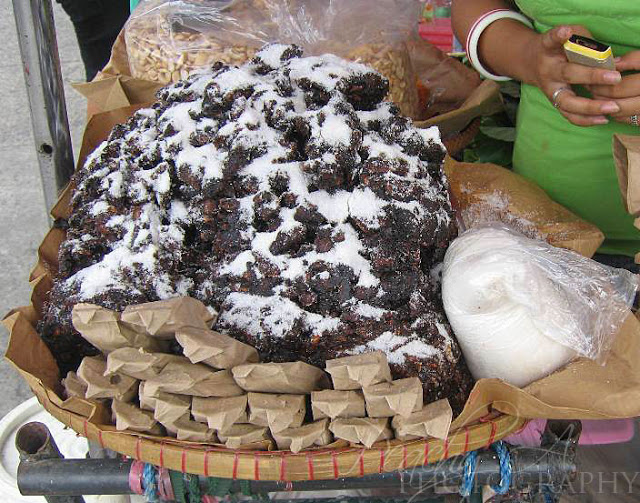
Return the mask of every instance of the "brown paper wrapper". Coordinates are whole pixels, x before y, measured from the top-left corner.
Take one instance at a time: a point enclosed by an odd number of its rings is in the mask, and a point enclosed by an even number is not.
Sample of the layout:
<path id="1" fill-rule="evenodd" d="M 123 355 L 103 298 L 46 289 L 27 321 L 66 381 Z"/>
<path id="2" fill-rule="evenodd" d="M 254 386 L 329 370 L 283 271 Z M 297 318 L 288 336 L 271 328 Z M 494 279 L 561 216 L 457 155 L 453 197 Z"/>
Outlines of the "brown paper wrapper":
<path id="1" fill-rule="evenodd" d="M 247 395 L 224 398 L 208 398 L 194 397 L 192 403 L 192 408 L 191 412 L 195 420 L 208 424 L 209 428 L 213 429 L 217 431 L 226 430 L 236 423 L 247 423 L 248 419 L 247 412 Z"/>
<path id="2" fill-rule="evenodd" d="M 303 362 L 291 362 L 287 363 L 277 363 L 247 364 L 238 366 L 232 369 L 233 376 L 238 385 L 245 391 L 275 393 L 304 394 L 330 387 L 329 379 L 321 369 Z"/>
<path id="3" fill-rule="evenodd" d="M 153 418 L 167 428 L 175 423 L 186 414 L 188 415 L 191 407 L 191 397 L 184 395 L 180 395 L 161 392 L 154 398 L 155 405 Z"/>
<path id="4" fill-rule="evenodd" d="M 152 396 L 146 391 L 145 382 L 140 382 L 138 391 L 139 397 L 140 407 L 141 409 L 153 412 L 155 409 L 155 397 Z"/>
<path id="5" fill-rule="evenodd" d="M 453 414 L 448 399 L 442 399 L 427 405 L 419 411 L 413 413 L 407 417 L 399 416 L 394 417 L 392 421 L 392 427 L 395 432 L 397 438 L 403 441 L 421 438 L 435 437 L 441 439 L 447 439 L 449 432 Z"/>
<path id="6" fill-rule="evenodd" d="M 416 377 L 412 377 L 374 385 L 366 387 L 363 390 L 366 405 L 367 415 L 372 418 L 389 417 L 400 415 L 406 417 L 420 410 L 423 405 L 423 388 L 420 379 Z"/>
<path id="7" fill-rule="evenodd" d="M 312 392 L 311 397 L 312 411 L 314 420 L 326 418 L 334 419 L 340 417 L 344 418 L 365 416 L 365 403 L 362 393 L 358 391 L 324 390 L 325 391 Z"/>
<path id="8" fill-rule="evenodd" d="M 152 379 L 158 376 L 163 369 L 167 365 L 172 362 L 177 362 L 188 363 L 188 360 L 180 356 L 161 353 L 151 353 L 147 352 L 142 349 L 130 348 L 121 348 L 111 352 L 107 356 L 107 365 L 105 375 L 119 373 L 127 375 L 137 379 L 144 380 Z"/>
<path id="9" fill-rule="evenodd" d="M 194 421 L 189 418 L 189 414 L 187 414 L 177 420 L 172 425 L 178 441 L 186 441 L 206 443 L 217 443 L 218 439 L 214 430 L 209 428 L 206 424 Z"/>
<path id="10" fill-rule="evenodd" d="M 162 435 L 162 429 L 154 419 L 152 413 L 143 410 L 133 405 L 115 399 L 112 403 L 112 410 L 115 417 L 116 429 L 120 431 L 127 430 L 158 435 Z"/>
<path id="11" fill-rule="evenodd" d="M 445 163 L 445 171 L 449 180 L 452 201 L 456 209 L 463 228 L 471 228 L 479 225 L 498 222 L 508 225 L 531 238 L 545 240 L 555 246 L 572 250 L 587 257 L 592 257 L 604 240 L 604 235 L 597 227 L 583 220 L 559 204 L 551 200 L 543 190 L 532 182 L 506 168 L 491 164 L 469 163 L 459 163 L 448 157 Z"/>
<path id="12" fill-rule="evenodd" d="M 91 304 L 82 303 L 74 306 L 72 313 L 72 322 L 75 329 L 89 342 L 105 354 L 124 347 L 139 347 L 154 351 L 161 350 L 160 344 L 143 334 L 136 333 L 121 324 L 119 313 Z"/>
<path id="13" fill-rule="evenodd" d="M 255 348 L 227 336 L 211 330 L 189 327 L 185 327 L 178 330 L 175 335 L 177 341 L 183 347 L 185 356 L 193 363 L 202 363 L 217 369 L 229 369 L 245 363 L 255 363 L 259 361 L 258 353 Z"/>
<path id="14" fill-rule="evenodd" d="M 385 353 L 378 351 L 369 353 L 344 357 L 326 361 L 326 371 L 331 375 L 334 389 L 339 390 L 355 390 L 378 383 L 391 381 L 391 374 Z"/>
<path id="15" fill-rule="evenodd" d="M 134 78 L 126 75 L 118 75 L 114 76 L 106 76 L 105 78 L 91 82 L 73 84 L 73 88 L 81 94 L 86 97 L 91 108 L 97 112 L 105 112 L 128 106 L 135 104 L 146 103 L 154 100 L 155 94 L 163 85 L 158 83 Z"/>
<path id="16" fill-rule="evenodd" d="M 239 449 L 243 446 L 270 441 L 268 430 L 266 427 L 262 427 L 250 424 L 237 424 L 226 430 L 218 432 L 218 437 L 221 442 L 224 442 L 225 446 L 231 449 Z"/>
<path id="17" fill-rule="evenodd" d="M 144 392 L 151 396 L 157 396 L 158 392 L 163 392 L 202 397 L 226 397 L 242 395 L 243 391 L 235 382 L 229 370 L 213 371 L 208 366 L 197 364 L 185 364 L 173 362 L 167 365 L 159 376 L 146 382 Z"/>
<path id="18" fill-rule="evenodd" d="M 138 382 L 137 380 L 123 374 L 114 374 L 107 377 L 104 375 L 106 368 L 106 361 L 101 357 L 85 357 L 78 368 L 77 373 L 78 378 L 87 385 L 87 389 L 85 397 L 88 399 L 113 399 L 128 402 L 132 400 L 136 395 L 138 391 Z"/>
<path id="19" fill-rule="evenodd" d="M 617 134 L 613 136 L 613 151 L 617 175 L 624 205 L 627 212 L 635 216 L 640 216 L 640 137 L 633 135 L 619 135 Z"/>
<path id="20" fill-rule="evenodd" d="M 186 327 L 194 327 L 208 329 L 215 320 L 215 316 L 211 313 L 203 303 L 194 298 L 188 297 L 176 297 L 171 299 L 135 305 L 126 307 L 121 316 L 122 323 L 136 332 L 145 333 L 154 338 L 172 340 L 177 330 Z"/>
<path id="21" fill-rule="evenodd" d="M 369 448 L 377 442 L 393 438 L 393 433 L 389 426 L 389 422 L 388 418 L 338 418 L 331 421 L 329 428 L 335 437 L 356 444 L 362 444 Z"/>
<path id="22" fill-rule="evenodd" d="M 85 398 L 87 389 L 87 384 L 80 379 L 75 372 L 69 371 L 66 377 L 62 381 L 64 388 L 66 398 L 74 397 Z"/>
<path id="23" fill-rule="evenodd" d="M 283 394 L 279 395 L 260 393 L 248 393 L 249 419 L 249 423 L 261 426 L 267 426 L 273 434 L 289 428 L 294 428 L 302 425 L 306 412 L 306 395 L 289 395 Z"/>
<path id="24" fill-rule="evenodd" d="M 334 438 L 328 428 L 329 422 L 327 418 L 319 421 L 294 428 L 290 428 L 277 432 L 272 432 L 274 438 L 277 444 L 278 449 L 283 450 L 289 450 L 296 453 L 313 446 L 325 446 L 330 444 Z"/>

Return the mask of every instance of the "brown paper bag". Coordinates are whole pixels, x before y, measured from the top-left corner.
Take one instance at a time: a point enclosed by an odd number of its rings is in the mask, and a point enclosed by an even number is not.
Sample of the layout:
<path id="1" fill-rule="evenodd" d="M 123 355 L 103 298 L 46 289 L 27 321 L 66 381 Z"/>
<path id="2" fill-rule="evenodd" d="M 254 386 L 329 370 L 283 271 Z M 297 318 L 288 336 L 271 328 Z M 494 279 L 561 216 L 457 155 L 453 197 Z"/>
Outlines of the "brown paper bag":
<path id="1" fill-rule="evenodd" d="M 155 397 L 152 396 L 146 391 L 145 382 L 140 382 L 138 391 L 139 397 L 140 407 L 141 409 L 153 412 L 155 409 Z"/>
<path id="2" fill-rule="evenodd" d="M 435 437 L 441 439 L 446 439 L 449 433 L 453 413 L 448 400 L 442 399 L 427 405 L 419 411 L 405 417 L 399 415 L 393 418 L 392 423 L 392 427 L 397 438 L 403 441 L 421 438 Z"/>
<path id="3" fill-rule="evenodd" d="M 325 446 L 330 444 L 333 439 L 332 435 L 328 428 L 328 419 L 324 419 L 319 421 L 294 428 L 290 428 L 277 432 L 272 432 L 274 438 L 277 444 L 278 449 L 283 450 L 289 450 L 296 453 L 313 446 Z"/>
<path id="4" fill-rule="evenodd" d="M 121 315 L 121 319 L 124 324 L 137 332 L 144 333 L 156 338 L 171 340 L 178 329 L 186 327 L 194 327 L 206 329 L 210 328 L 216 316 L 210 312 L 203 303 L 192 297 L 177 297 L 166 300 L 127 306 Z"/>
<path id="5" fill-rule="evenodd" d="M 306 412 L 306 395 L 291 395 L 281 394 L 281 395 L 261 393 L 248 393 L 249 419 L 249 423 L 261 426 L 267 426 L 273 434 L 289 428 L 294 428 L 302 425 Z"/>
<path id="6" fill-rule="evenodd" d="M 115 374 L 108 377 L 104 375 L 106 368 L 106 361 L 101 357 L 85 357 L 78 368 L 77 373 L 78 378 L 87 385 L 87 389 L 85 397 L 88 399 L 113 399 L 125 402 L 130 402 L 136 395 L 138 391 L 138 381 L 128 376 L 121 374 Z"/>
<path id="7" fill-rule="evenodd" d="M 125 430 L 147 433 L 158 435 L 162 435 L 162 429 L 154 419 L 152 413 L 142 410 L 131 404 L 123 402 L 115 399 L 112 403 L 112 410 L 115 417 L 116 429 L 120 431 Z"/>
<path id="8" fill-rule="evenodd" d="M 393 433 L 389 427 L 389 422 L 388 418 L 338 418 L 331 421 L 329 428 L 335 437 L 356 444 L 362 444 L 369 448 L 377 442 L 384 440 L 393 438 Z"/>
<path id="9" fill-rule="evenodd" d="M 197 364 L 185 364 L 173 362 L 167 365 L 159 376 L 146 382 L 145 387 L 145 393 L 156 397 L 158 392 L 163 392 L 204 397 L 225 397 L 242 395 L 243 391 L 235 382 L 229 370 L 213 371 L 208 366 Z"/>
<path id="10" fill-rule="evenodd" d="M 172 425 L 172 430 L 176 432 L 174 433 L 179 441 L 186 441 L 206 443 L 217 443 L 218 439 L 214 430 L 210 428 L 205 424 L 191 420 L 189 414 L 187 414 L 175 421 Z"/>
<path id="11" fill-rule="evenodd" d="M 184 350 L 184 355 L 193 363 L 202 363 L 218 369 L 229 369 L 245 363 L 255 363 L 259 361 L 258 353 L 255 348 L 227 336 L 211 330 L 191 327 L 185 327 L 176 331 L 175 337 Z"/>
<path id="12" fill-rule="evenodd" d="M 89 107 L 95 111 L 104 112 L 136 104 L 145 103 L 155 100 L 155 94 L 163 85 L 159 83 L 138 79 L 125 75 L 117 75 L 115 76 L 106 76 L 104 78 L 90 82 L 76 83 L 72 84 L 74 89 L 87 98 Z"/>
<path id="13" fill-rule="evenodd" d="M 615 134 L 613 137 L 613 151 L 617 175 L 624 205 L 627 212 L 635 216 L 640 216 L 640 137 L 635 135 L 623 135 Z"/>
<path id="14" fill-rule="evenodd" d="M 132 348 L 128 347 L 118 349 L 113 351 L 107 355 L 107 364 L 105 375 L 120 373 L 142 380 L 147 380 L 156 377 L 168 363 L 175 362 L 189 363 L 188 359 L 175 355 L 160 353 L 149 353 L 140 348 Z"/>
<path id="15" fill-rule="evenodd" d="M 127 328 L 120 323 L 120 317 L 119 313 L 91 304 L 82 303 L 74 306 L 72 313 L 72 322 L 75 329 L 89 342 L 105 354 L 123 347 L 141 347 L 153 352 L 161 349 L 157 342 L 143 334 L 137 333 Z"/>
<path id="16" fill-rule="evenodd" d="M 192 408 L 191 412 L 195 420 L 208 424 L 209 428 L 216 430 L 226 430 L 236 423 L 248 423 L 247 408 L 247 394 L 242 396 L 223 398 L 210 398 L 194 397 L 192 403 Z"/>
<path id="17" fill-rule="evenodd" d="M 330 387 L 329 379 L 321 369 L 303 362 L 244 364 L 232 369 L 234 379 L 241 388 L 247 391 L 276 393 L 304 394 Z"/>
<path id="18" fill-rule="evenodd" d="M 381 351 L 377 351 L 358 355 L 344 357 L 326 361 L 326 370 L 331 376 L 333 383 L 333 387 L 337 390 L 353 390 L 358 389 L 375 384 L 387 381 L 391 381 L 391 375 L 389 366 L 387 360 L 386 354 Z"/>
<path id="19" fill-rule="evenodd" d="M 250 424 L 237 424 L 226 430 L 218 432 L 218 437 L 220 441 L 225 443 L 225 446 L 231 449 L 239 449 L 243 446 L 270 440 L 268 428 Z"/>
<path id="20" fill-rule="evenodd" d="M 358 391 L 325 390 L 311 393 L 312 414 L 315 421 L 325 418 L 334 419 L 340 417 L 346 418 L 353 417 L 365 417 L 365 403 L 362 393 Z"/>
<path id="21" fill-rule="evenodd" d="M 448 157 L 444 166 L 449 181 L 452 200 L 464 230 L 485 224 L 499 222 L 507 225 L 533 239 L 545 240 L 554 246 L 569 249 L 588 257 L 592 257 L 604 240 L 604 235 L 596 226 L 583 220 L 559 204 L 551 200 L 543 190 L 532 182 L 506 168 L 491 164 L 469 163 L 459 163 Z"/>
<path id="22" fill-rule="evenodd" d="M 412 413 L 420 410 L 423 405 L 423 390 L 421 380 L 417 377 L 412 377 L 373 385 L 363 388 L 363 391 L 366 404 L 367 415 L 372 418 L 385 417 L 391 417 L 396 415 L 400 415 L 406 417 Z"/>
<path id="23" fill-rule="evenodd" d="M 66 377 L 61 381 L 64 387 L 65 393 L 65 397 L 68 398 L 74 397 L 85 398 L 87 389 L 87 385 L 79 378 L 75 372 L 69 371 Z"/>
<path id="24" fill-rule="evenodd" d="M 189 414 L 189 411 L 191 407 L 191 397 L 189 396 L 160 392 L 154 399 L 155 405 L 153 418 L 167 428 L 170 426 L 175 424 L 177 420 Z"/>

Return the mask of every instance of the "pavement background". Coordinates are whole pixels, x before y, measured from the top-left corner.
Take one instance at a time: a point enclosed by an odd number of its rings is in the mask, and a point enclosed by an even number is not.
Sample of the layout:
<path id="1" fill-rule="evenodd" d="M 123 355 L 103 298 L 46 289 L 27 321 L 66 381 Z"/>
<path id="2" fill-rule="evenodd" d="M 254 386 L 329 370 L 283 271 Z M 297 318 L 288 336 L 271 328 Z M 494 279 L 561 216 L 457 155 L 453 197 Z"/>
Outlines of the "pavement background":
<path id="1" fill-rule="evenodd" d="M 2 174 L 0 181 L 0 282 L 0 315 L 4 316 L 11 308 L 29 303 L 30 290 L 28 279 L 29 271 L 35 263 L 37 248 L 47 231 L 47 220 L 34 145 L 28 105 L 11 0 L 0 1 L 0 40 L 2 40 L 4 56 L 0 62 L 0 108 L 2 115 L 0 122 L 0 167 Z M 54 1 L 54 11 L 67 105 L 74 146 L 79 145 L 85 120 L 86 106 L 85 99 L 70 87 L 71 82 L 84 81 L 84 70 L 78 49 L 73 26 L 60 6 Z M 0 402 L 0 417 L 32 395 L 17 373 L 4 359 L 0 363 L 0 384 L 3 398 Z M 4 354 L 8 335 L 3 326 L 0 330 L 0 352 Z"/>

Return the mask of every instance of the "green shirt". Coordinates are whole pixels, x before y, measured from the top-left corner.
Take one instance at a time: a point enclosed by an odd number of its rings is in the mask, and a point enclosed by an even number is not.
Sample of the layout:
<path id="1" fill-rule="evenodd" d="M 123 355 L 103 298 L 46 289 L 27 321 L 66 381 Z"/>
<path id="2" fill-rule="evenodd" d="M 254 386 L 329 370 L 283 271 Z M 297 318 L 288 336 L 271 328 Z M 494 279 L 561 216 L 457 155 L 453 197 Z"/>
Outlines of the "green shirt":
<path id="1" fill-rule="evenodd" d="M 616 176 L 612 151 L 612 137 L 614 133 L 640 134 L 638 127 L 612 121 L 605 126 L 580 127 L 570 124 L 552 105 L 547 97 L 536 87 L 524 85 L 517 123 L 517 136 L 514 155 L 514 170 L 537 183 L 555 200 L 600 228 L 607 238 L 599 252 L 634 256 L 640 249 L 640 231 L 633 226 L 633 218 L 625 212 Z M 611 46 L 616 57 L 640 48 L 640 0 L 516 0 L 523 13 L 533 20 L 539 33 L 561 24 L 578 24 L 586 26 L 596 39 Z"/>
<path id="2" fill-rule="evenodd" d="M 130 0 L 130 11 L 133 11 L 135 7 L 136 7 L 140 0 Z"/>

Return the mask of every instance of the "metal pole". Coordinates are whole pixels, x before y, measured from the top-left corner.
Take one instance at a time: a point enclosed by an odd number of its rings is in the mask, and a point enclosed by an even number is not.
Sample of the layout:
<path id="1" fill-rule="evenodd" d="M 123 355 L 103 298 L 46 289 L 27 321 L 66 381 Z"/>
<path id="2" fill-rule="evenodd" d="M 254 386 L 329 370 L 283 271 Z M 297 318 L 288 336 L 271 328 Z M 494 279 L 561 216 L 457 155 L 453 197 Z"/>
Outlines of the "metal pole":
<path id="1" fill-rule="evenodd" d="M 51 0 L 12 0 L 25 81 L 30 107 L 32 125 L 46 207 L 50 210 L 56 201 L 60 190 L 67 184 L 74 170 L 74 164 L 57 43 Z"/>

